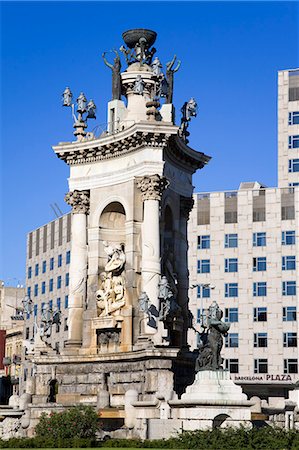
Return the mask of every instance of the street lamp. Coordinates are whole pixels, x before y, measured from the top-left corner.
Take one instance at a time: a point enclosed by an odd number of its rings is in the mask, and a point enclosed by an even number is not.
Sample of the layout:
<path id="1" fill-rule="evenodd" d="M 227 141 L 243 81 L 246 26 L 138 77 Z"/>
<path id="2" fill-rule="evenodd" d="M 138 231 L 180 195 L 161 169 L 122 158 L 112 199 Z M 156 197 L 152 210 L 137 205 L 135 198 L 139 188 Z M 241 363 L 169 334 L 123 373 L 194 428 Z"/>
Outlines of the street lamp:
<path id="1" fill-rule="evenodd" d="M 199 287 L 208 288 L 212 290 L 215 289 L 216 286 L 214 284 L 208 283 L 198 283 L 190 286 L 190 289 L 198 288 Z M 206 328 L 205 326 L 205 322 L 204 320 L 205 316 L 203 313 L 203 297 L 202 292 L 200 298 L 201 298 L 200 313 L 200 324 L 202 328 Z"/>
<path id="2" fill-rule="evenodd" d="M 73 128 L 75 128 L 74 135 L 78 136 L 78 140 L 82 140 L 85 135 L 86 135 L 85 128 L 87 128 L 87 119 L 96 119 L 96 105 L 92 99 L 87 102 L 84 92 L 81 92 L 76 101 L 76 107 L 77 117 L 75 111 L 75 106 L 73 102 L 73 95 L 69 87 L 66 87 L 62 95 L 62 100 L 63 106 L 72 108 L 72 114 L 74 122 Z M 86 116 L 84 117 L 84 113 Z"/>

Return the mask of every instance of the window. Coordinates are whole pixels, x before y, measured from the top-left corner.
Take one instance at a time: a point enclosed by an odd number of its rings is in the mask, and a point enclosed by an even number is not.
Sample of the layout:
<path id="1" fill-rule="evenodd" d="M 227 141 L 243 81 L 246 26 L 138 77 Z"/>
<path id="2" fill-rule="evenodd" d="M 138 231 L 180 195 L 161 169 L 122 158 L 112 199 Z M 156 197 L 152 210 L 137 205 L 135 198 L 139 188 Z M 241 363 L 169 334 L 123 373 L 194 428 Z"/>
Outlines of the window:
<path id="1" fill-rule="evenodd" d="M 298 360 L 296 359 L 284 359 L 284 374 L 289 373 L 298 373 Z"/>
<path id="2" fill-rule="evenodd" d="M 238 308 L 225 308 L 225 322 L 232 322 L 230 323 L 238 322 Z"/>
<path id="3" fill-rule="evenodd" d="M 238 234 L 225 234 L 225 248 L 237 248 L 238 246 Z"/>
<path id="4" fill-rule="evenodd" d="M 236 258 L 227 258 L 229 259 L 225 259 L 225 272 L 238 272 L 238 259 Z"/>
<path id="5" fill-rule="evenodd" d="M 288 125 L 294 125 L 299 124 L 299 112 L 289 112 L 289 118 Z"/>
<path id="6" fill-rule="evenodd" d="M 289 167 L 288 172 L 299 172 L 299 159 L 293 159 L 289 160 Z"/>
<path id="7" fill-rule="evenodd" d="M 25 334 L 25 339 L 28 340 L 29 338 L 29 327 L 26 327 Z"/>
<path id="8" fill-rule="evenodd" d="M 267 333 L 254 333 L 254 347 L 267 347 Z"/>
<path id="9" fill-rule="evenodd" d="M 265 221 L 266 219 L 266 205 L 265 190 L 263 189 L 259 189 L 261 190 L 253 191 L 253 195 L 252 200 L 253 201 L 252 206 L 253 222 Z"/>
<path id="10" fill-rule="evenodd" d="M 283 333 L 283 346 L 286 347 L 297 347 L 297 333 L 295 332 L 286 332 L 288 333 Z"/>
<path id="11" fill-rule="evenodd" d="M 36 264 L 35 267 L 35 276 L 38 276 L 39 272 L 39 264 Z"/>
<path id="12" fill-rule="evenodd" d="M 283 307 L 283 321 L 296 321 L 296 306 L 289 306 L 287 307 Z"/>
<path id="13" fill-rule="evenodd" d="M 198 236 L 198 249 L 209 249 L 210 247 L 210 235 L 201 235 L 203 236 Z"/>
<path id="14" fill-rule="evenodd" d="M 31 287 L 27 287 L 27 295 L 30 299 L 31 297 Z"/>
<path id="15" fill-rule="evenodd" d="M 68 330 L 68 326 L 67 321 L 69 319 L 65 318 L 64 321 L 64 331 L 67 331 Z"/>
<path id="16" fill-rule="evenodd" d="M 210 194 L 204 194 L 198 194 L 197 197 L 197 225 L 205 225 L 210 224 Z"/>
<path id="17" fill-rule="evenodd" d="M 65 285 L 66 287 L 69 286 L 69 273 L 66 273 L 65 278 Z"/>
<path id="18" fill-rule="evenodd" d="M 62 254 L 59 254 L 58 257 L 58 267 L 61 267 L 62 265 Z"/>
<path id="19" fill-rule="evenodd" d="M 265 282 L 254 282 L 253 285 L 253 296 L 267 296 L 267 283 Z"/>
<path id="20" fill-rule="evenodd" d="M 49 309 L 52 310 L 53 308 L 53 300 L 50 300 L 49 303 Z"/>
<path id="21" fill-rule="evenodd" d="M 210 260 L 198 260 L 197 274 L 198 273 L 210 273 Z"/>
<path id="22" fill-rule="evenodd" d="M 282 245 L 291 245 L 295 244 L 295 231 L 291 230 L 292 231 L 283 231 L 282 234 Z"/>
<path id="23" fill-rule="evenodd" d="M 225 338 L 225 347 L 233 348 L 237 348 L 238 346 L 239 341 L 239 337 L 238 333 L 228 333 L 226 337 Z"/>
<path id="24" fill-rule="evenodd" d="M 225 192 L 224 197 L 225 195 L 224 210 L 224 222 L 227 223 L 237 223 L 238 219 L 237 197 L 237 192 Z"/>
<path id="25" fill-rule="evenodd" d="M 285 281 L 283 282 L 282 283 L 282 294 L 283 296 L 292 295 L 296 295 L 296 281 Z"/>
<path id="26" fill-rule="evenodd" d="M 225 297 L 238 297 L 238 283 L 226 283 L 225 286 Z"/>
<path id="27" fill-rule="evenodd" d="M 289 71 L 289 101 L 294 101 L 299 100 L 299 76 L 298 70 L 291 70 L 293 71 Z"/>
<path id="28" fill-rule="evenodd" d="M 66 254 L 66 264 L 69 264 L 70 262 L 70 251 L 67 251 Z"/>
<path id="29" fill-rule="evenodd" d="M 253 270 L 254 272 L 259 271 L 266 271 L 267 269 L 266 257 L 257 257 L 253 258 Z"/>
<path id="30" fill-rule="evenodd" d="M 53 270 L 54 268 L 54 258 L 52 258 L 54 257 L 50 258 L 50 270 Z"/>
<path id="31" fill-rule="evenodd" d="M 65 301 L 64 304 L 66 310 L 68 307 L 68 295 L 66 295 L 65 297 Z"/>
<path id="32" fill-rule="evenodd" d="M 34 287 L 34 296 L 38 296 L 38 284 L 35 284 Z"/>
<path id="33" fill-rule="evenodd" d="M 61 298 L 57 298 L 56 302 L 58 310 L 60 311 L 61 309 Z"/>
<path id="34" fill-rule="evenodd" d="M 298 148 L 299 148 L 299 135 L 291 135 L 293 136 L 289 136 L 289 140 L 288 147 L 289 149 Z"/>
<path id="35" fill-rule="evenodd" d="M 265 307 L 255 307 L 253 311 L 253 320 L 256 322 L 262 322 L 267 321 L 267 308 Z"/>
<path id="36" fill-rule="evenodd" d="M 267 373 L 268 371 L 268 363 L 267 359 L 254 359 L 254 373 Z"/>
<path id="37" fill-rule="evenodd" d="M 34 305 L 34 317 L 38 316 L 37 315 L 38 307 L 38 305 Z"/>
<path id="38" fill-rule="evenodd" d="M 32 231 L 29 235 L 28 240 L 28 258 L 31 259 L 32 257 L 33 236 Z"/>
<path id="39" fill-rule="evenodd" d="M 42 273 L 45 273 L 46 271 L 46 261 L 43 261 L 42 266 Z"/>
<path id="40" fill-rule="evenodd" d="M 50 279 L 49 282 L 49 292 L 52 292 L 53 290 L 53 279 Z"/>
<path id="41" fill-rule="evenodd" d="M 27 274 L 29 280 L 30 278 L 31 280 L 32 274 L 32 267 L 28 267 L 28 276 Z"/>
<path id="42" fill-rule="evenodd" d="M 41 312 L 43 312 L 44 311 L 45 303 L 46 302 L 42 302 L 41 305 Z"/>
<path id="43" fill-rule="evenodd" d="M 46 290 L 46 283 L 44 280 L 42 283 L 42 294 L 45 294 Z"/>
<path id="44" fill-rule="evenodd" d="M 290 187 L 282 189 L 281 190 L 281 219 L 284 220 L 293 220 L 295 217 L 295 197 L 294 188 Z"/>
<path id="45" fill-rule="evenodd" d="M 209 298 L 210 296 L 210 287 L 207 285 L 198 285 L 197 288 L 197 297 L 200 298 Z"/>
<path id="46" fill-rule="evenodd" d="M 296 257 L 294 256 L 283 256 L 282 259 L 282 270 L 295 270 L 296 268 Z"/>
<path id="47" fill-rule="evenodd" d="M 199 309 L 197 309 L 197 323 L 200 323 L 201 321 L 201 310 Z"/>
<path id="48" fill-rule="evenodd" d="M 289 185 L 290 187 L 294 187 L 299 186 L 299 182 L 292 182 L 294 183 L 289 183 Z"/>
<path id="49" fill-rule="evenodd" d="M 62 285 L 61 280 L 61 276 L 58 276 L 57 279 L 57 289 L 60 289 L 61 287 L 61 283 Z"/>
<path id="50" fill-rule="evenodd" d="M 253 246 L 256 247 L 266 246 L 266 233 L 264 232 L 255 232 L 257 233 L 253 233 Z"/>
<path id="51" fill-rule="evenodd" d="M 228 369 L 230 373 L 238 373 L 239 371 L 239 360 L 237 359 L 226 359 L 225 362 L 225 367 L 227 371 Z"/>

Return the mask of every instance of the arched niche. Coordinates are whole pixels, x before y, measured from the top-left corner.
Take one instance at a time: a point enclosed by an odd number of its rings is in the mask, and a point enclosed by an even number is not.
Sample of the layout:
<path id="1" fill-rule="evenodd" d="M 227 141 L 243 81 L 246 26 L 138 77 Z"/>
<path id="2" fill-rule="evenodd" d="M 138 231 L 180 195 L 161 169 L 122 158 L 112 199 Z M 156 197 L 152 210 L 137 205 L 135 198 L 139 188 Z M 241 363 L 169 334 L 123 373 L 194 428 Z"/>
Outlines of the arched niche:
<path id="1" fill-rule="evenodd" d="M 125 248 L 126 238 L 126 232 L 125 228 L 126 222 L 126 214 L 123 205 L 119 202 L 114 201 L 110 203 L 105 207 L 100 216 L 99 222 L 100 242 L 100 249 L 99 254 L 100 258 L 99 265 L 102 269 L 104 267 L 107 261 L 107 256 L 103 249 L 104 249 L 103 242 L 106 241 L 111 244 L 124 244 Z"/>
<path id="2" fill-rule="evenodd" d="M 170 251 L 173 252 L 174 248 L 174 224 L 173 213 L 171 207 L 167 204 L 164 210 L 164 230 L 163 243 L 164 243 L 163 247 L 164 252 Z"/>
<path id="3" fill-rule="evenodd" d="M 224 423 L 227 419 L 231 419 L 229 415 L 225 414 L 219 414 L 213 419 L 212 428 L 214 429 L 218 428 L 222 428 L 225 427 Z"/>
<path id="4" fill-rule="evenodd" d="M 58 383 L 57 379 L 51 379 L 49 383 L 49 391 L 48 402 L 51 403 L 55 403 L 56 401 L 56 396 L 58 392 Z"/>

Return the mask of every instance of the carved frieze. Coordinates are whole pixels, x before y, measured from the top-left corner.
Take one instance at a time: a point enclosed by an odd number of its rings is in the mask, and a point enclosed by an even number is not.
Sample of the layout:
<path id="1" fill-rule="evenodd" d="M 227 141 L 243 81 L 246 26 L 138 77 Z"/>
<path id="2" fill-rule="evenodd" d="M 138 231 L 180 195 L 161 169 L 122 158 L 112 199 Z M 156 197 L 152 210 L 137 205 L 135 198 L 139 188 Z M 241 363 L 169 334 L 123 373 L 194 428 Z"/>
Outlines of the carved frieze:
<path id="1" fill-rule="evenodd" d="M 164 190 L 168 187 L 169 183 L 166 177 L 158 175 L 159 174 L 155 174 L 150 176 L 145 176 L 139 179 L 137 185 L 141 192 L 143 201 L 148 200 L 156 200 L 160 201 Z"/>
<path id="2" fill-rule="evenodd" d="M 90 201 L 89 196 L 89 191 L 87 190 L 78 191 L 80 190 L 75 190 L 71 192 L 70 192 L 65 195 L 65 202 L 69 204 L 72 208 L 72 212 L 75 214 L 88 214 L 89 212 Z"/>

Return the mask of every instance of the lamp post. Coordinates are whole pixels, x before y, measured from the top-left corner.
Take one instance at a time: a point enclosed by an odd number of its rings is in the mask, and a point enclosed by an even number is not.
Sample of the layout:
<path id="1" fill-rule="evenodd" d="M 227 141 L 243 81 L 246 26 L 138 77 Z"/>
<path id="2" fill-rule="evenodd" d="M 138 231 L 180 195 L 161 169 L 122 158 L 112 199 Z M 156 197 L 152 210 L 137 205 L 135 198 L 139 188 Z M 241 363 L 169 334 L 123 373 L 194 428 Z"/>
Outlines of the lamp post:
<path id="1" fill-rule="evenodd" d="M 84 92 L 81 92 L 76 101 L 76 107 L 77 117 L 75 111 L 75 106 L 73 102 L 73 95 L 69 87 L 66 87 L 62 95 L 63 101 L 63 106 L 72 108 L 72 114 L 74 122 L 73 128 L 75 128 L 74 134 L 80 142 L 86 135 L 85 129 L 87 126 L 87 119 L 96 119 L 96 105 L 92 99 L 87 102 Z M 86 115 L 84 118 L 84 113 Z"/>

